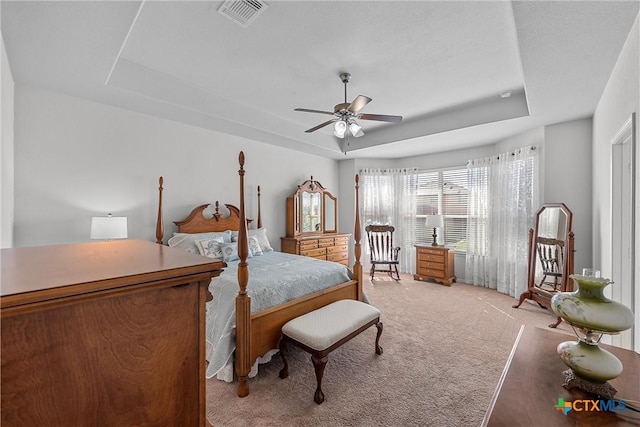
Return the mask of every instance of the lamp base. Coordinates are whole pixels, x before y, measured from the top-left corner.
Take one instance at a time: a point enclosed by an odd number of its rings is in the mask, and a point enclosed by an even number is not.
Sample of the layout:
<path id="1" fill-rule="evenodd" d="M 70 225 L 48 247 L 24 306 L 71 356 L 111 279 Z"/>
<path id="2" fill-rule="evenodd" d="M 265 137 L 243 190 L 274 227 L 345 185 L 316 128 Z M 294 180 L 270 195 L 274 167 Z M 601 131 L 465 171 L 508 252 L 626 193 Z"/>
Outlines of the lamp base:
<path id="1" fill-rule="evenodd" d="M 617 391 L 609 382 L 597 383 L 589 381 L 577 376 L 570 368 L 562 372 L 565 379 L 563 383 L 563 387 L 568 390 L 576 389 L 580 389 L 587 392 L 604 398 L 613 399 Z"/>
<path id="2" fill-rule="evenodd" d="M 432 246 L 438 246 L 437 242 L 437 238 L 436 227 L 434 227 L 432 237 L 433 237 L 433 241 L 431 245 Z"/>

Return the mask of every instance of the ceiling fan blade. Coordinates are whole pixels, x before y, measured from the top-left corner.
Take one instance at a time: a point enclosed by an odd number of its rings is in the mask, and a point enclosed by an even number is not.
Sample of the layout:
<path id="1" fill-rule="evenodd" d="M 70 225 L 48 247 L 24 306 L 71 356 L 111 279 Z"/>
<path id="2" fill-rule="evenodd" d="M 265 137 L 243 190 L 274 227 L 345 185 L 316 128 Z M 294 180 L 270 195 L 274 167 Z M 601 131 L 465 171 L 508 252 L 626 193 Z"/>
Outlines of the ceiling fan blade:
<path id="1" fill-rule="evenodd" d="M 318 113 L 325 114 L 334 115 L 334 112 L 323 111 L 319 110 L 310 109 L 300 108 L 295 108 L 294 111 L 309 112 L 314 113 Z"/>
<path id="2" fill-rule="evenodd" d="M 370 114 L 361 114 L 357 116 L 359 119 L 368 120 L 382 121 L 387 122 L 398 122 L 402 121 L 403 117 L 401 116 L 390 115 Z"/>
<path id="3" fill-rule="evenodd" d="M 304 132 L 309 133 L 310 133 L 315 131 L 332 123 L 338 120 L 337 118 L 335 119 L 329 120 L 316 126 L 309 129 Z"/>
<path id="4" fill-rule="evenodd" d="M 370 102 L 372 101 L 372 99 L 368 97 L 359 94 L 349 106 L 347 109 L 347 111 L 352 113 L 355 114 Z"/>

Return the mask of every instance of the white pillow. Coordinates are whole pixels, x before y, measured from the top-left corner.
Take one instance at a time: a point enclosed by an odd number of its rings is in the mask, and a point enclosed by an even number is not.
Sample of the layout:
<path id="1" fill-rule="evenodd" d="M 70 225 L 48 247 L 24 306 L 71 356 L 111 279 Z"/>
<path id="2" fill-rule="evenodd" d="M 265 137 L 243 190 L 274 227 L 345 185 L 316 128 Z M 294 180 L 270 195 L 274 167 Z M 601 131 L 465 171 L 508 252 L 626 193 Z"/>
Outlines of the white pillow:
<path id="1" fill-rule="evenodd" d="M 260 245 L 258 240 L 256 236 L 252 236 L 248 238 L 248 243 L 250 256 L 256 256 L 263 255 L 263 252 Z"/>
<path id="2" fill-rule="evenodd" d="M 222 237 L 215 237 L 217 238 L 198 240 L 196 241 L 200 254 L 207 257 L 219 260 L 223 259 L 222 251 L 220 247 L 224 242 Z"/>
<path id="3" fill-rule="evenodd" d="M 240 260 L 237 251 L 237 243 L 221 243 L 220 248 L 222 255 L 222 260 L 225 262 L 235 261 Z"/>
<path id="4" fill-rule="evenodd" d="M 185 250 L 192 253 L 199 254 L 200 252 L 196 243 L 197 240 L 208 239 L 222 237 L 225 242 L 231 242 L 231 230 L 220 232 L 192 233 L 174 233 L 174 236 L 168 240 L 168 246 Z"/>
<path id="5" fill-rule="evenodd" d="M 248 230 L 248 237 L 256 237 L 261 248 L 262 252 L 268 252 L 273 251 L 267 236 L 267 230 L 264 228 L 257 229 L 252 229 Z"/>

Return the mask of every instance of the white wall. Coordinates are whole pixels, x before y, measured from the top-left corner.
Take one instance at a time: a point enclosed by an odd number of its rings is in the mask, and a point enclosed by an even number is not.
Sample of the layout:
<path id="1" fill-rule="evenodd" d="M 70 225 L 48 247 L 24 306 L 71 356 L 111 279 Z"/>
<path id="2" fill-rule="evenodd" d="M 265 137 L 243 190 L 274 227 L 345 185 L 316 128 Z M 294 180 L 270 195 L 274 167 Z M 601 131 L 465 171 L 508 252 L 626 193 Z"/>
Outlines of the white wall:
<path id="1" fill-rule="evenodd" d="M 0 222 L 0 248 L 8 248 L 13 246 L 14 197 L 14 84 L 3 39 L 0 35 L 1 52 L 0 73 L 0 172 L 1 179 Z"/>
<path id="2" fill-rule="evenodd" d="M 551 203 L 564 202 L 573 214 L 573 224 L 572 229 L 575 235 L 574 272 L 581 272 L 583 268 L 595 267 L 592 260 L 592 159 L 591 148 L 592 140 L 592 119 L 584 119 L 546 126 L 544 130 L 544 144 L 542 148 L 544 163 L 544 185 L 541 194 L 541 203 Z"/>
<path id="3" fill-rule="evenodd" d="M 285 198 L 296 190 L 296 185 L 312 176 L 330 190 L 338 189 L 338 161 L 327 159 L 133 112 L 23 85 L 15 85 L 15 246 L 26 246 L 89 241 L 90 217 L 110 213 L 128 217 L 130 238 L 155 240 L 158 176 L 164 176 L 164 199 L 165 237 L 175 230 L 172 221 L 183 219 L 196 205 L 218 200 L 222 203 L 238 204 L 238 153 L 243 150 L 246 156 L 246 195 L 248 218 L 256 211 L 256 186 L 261 185 L 262 194 L 263 224 L 275 249 L 280 248 L 280 238 L 285 232 Z"/>
<path id="4" fill-rule="evenodd" d="M 605 277 L 610 277 L 612 244 L 610 233 L 611 140 L 633 112 L 640 115 L 640 15 L 638 15 L 596 109 L 593 120 L 593 178 L 593 265 L 600 268 Z M 636 120 L 635 135 L 635 211 L 635 264 L 634 294 L 631 300 L 619 300 L 635 312 L 635 326 L 631 333 L 633 337 L 633 348 L 640 352 L 640 227 L 638 223 L 640 216 L 640 150 L 638 150 L 638 138 L 640 134 L 640 120 Z M 618 344 L 618 337 L 614 337 L 613 343 Z"/>

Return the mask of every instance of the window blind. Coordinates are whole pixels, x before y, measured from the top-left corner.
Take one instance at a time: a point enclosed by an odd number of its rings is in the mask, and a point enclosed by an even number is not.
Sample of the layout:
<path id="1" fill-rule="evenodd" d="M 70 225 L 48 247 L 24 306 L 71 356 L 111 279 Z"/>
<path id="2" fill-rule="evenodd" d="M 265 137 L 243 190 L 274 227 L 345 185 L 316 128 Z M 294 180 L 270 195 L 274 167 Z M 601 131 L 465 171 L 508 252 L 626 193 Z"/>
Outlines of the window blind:
<path id="1" fill-rule="evenodd" d="M 415 239 L 419 243 L 429 243 L 433 241 L 433 229 L 425 227 L 425 219 L 427 215 L 444 215 L 444 230 L 438 230 L 439 235 L 444 231 L 444 236 L 439 236 L 437 241 L 441 244 L 449 245 L 456 250 L 464 251 L 466 247 L 468 187 L 467 180 L 467 169 L 467 167 L 444 170 L 424 171 L 418 172 L 418 180 Z"/>

